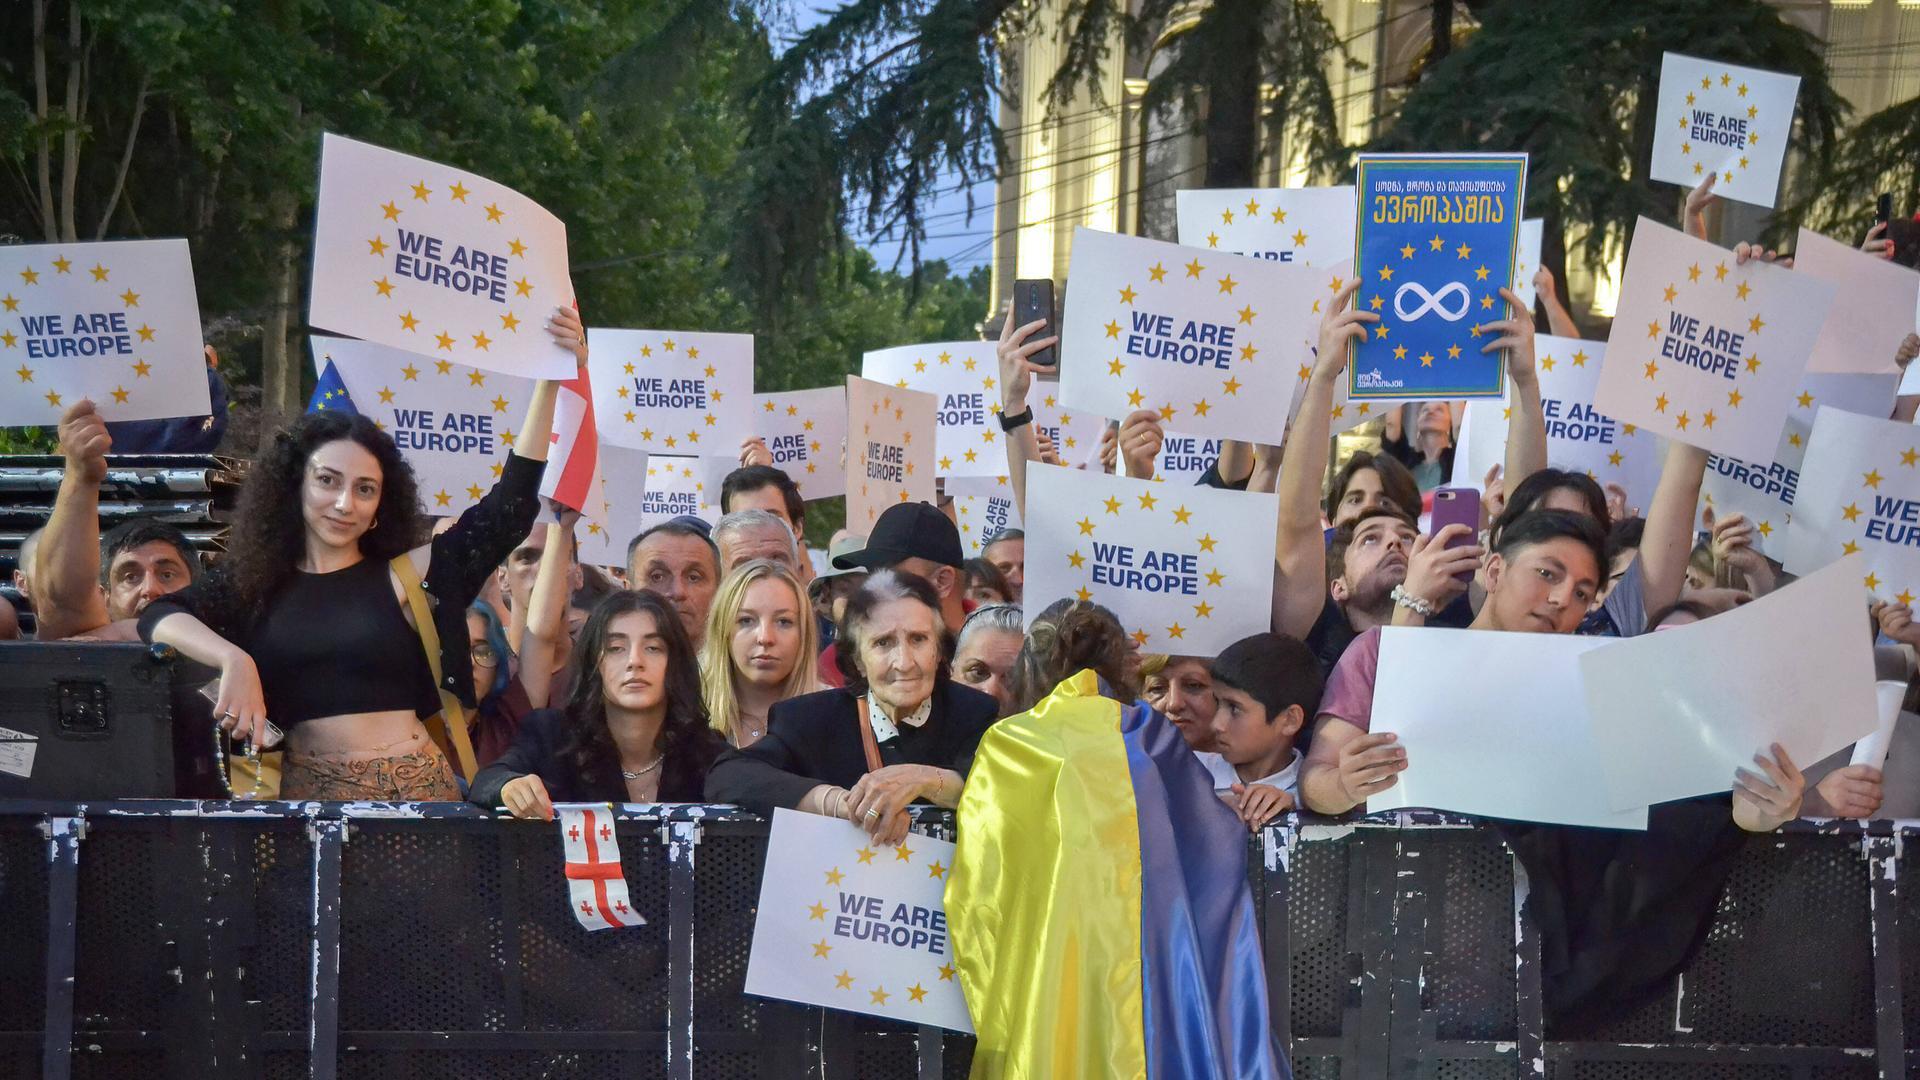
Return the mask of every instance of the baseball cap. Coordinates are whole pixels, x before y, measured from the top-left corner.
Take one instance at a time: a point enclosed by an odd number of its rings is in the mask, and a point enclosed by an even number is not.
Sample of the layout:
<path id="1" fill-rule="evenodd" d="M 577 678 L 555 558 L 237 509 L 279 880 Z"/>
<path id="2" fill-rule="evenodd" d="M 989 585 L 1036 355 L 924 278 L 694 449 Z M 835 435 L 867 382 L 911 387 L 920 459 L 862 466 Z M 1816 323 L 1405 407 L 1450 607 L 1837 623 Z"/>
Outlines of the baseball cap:
<path id="1" fill-rule="evenodd" d="M 965 559 L 957 526 L 933 505 L 921 501 L 891 505 L 876 521 L 865 548 L 833 556 L 831 565 L 842 570 L 859 568 L 875 570 L 891 567 L 908 558 L 918 558 L 957 568 L 963 567 Z"/>
<path id="2" fill-rule="evenodd" d="M 840 567 L 834 563 L 839 558 L 858 553 L 867 546 L 867 537 L 856 534 L 848 534 L 836 538 L 830 545 L 828 551 L 828 560 L 829 568 L 816 574 L 816 581 L 847 574 L 865 572 L 865 567 L 861 566 Z"/>

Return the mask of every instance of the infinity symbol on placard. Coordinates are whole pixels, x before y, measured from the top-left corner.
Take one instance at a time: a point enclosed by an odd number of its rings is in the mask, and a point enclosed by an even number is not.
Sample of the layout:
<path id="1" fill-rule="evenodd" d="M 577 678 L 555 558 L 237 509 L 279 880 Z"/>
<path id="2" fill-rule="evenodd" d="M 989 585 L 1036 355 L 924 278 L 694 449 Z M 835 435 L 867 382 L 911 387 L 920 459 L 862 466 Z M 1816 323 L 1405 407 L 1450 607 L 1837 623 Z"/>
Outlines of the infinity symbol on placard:
<path id="1" fill-rule="evenodd" d="M 1399 287 L 1394 296 L 1394 312 L 1404 322 L 1415 321 L 1431 311 L 1450 323 L 1462 319 L 1468 312 L 1471 299 L 1470 292 L 1466 285 L 1458 281 L 1448 283 L 1436 293 L 1430 292 L 1418 282 L 1409 282 Z M 1411 313 L 1405 309 L 1404 302 L 1408 292 L 1415 293 L 1421 302 Z M 1443 302 L 1454 293 L 1458 293 L 1459 303 L 1457 310 L 1449 310 Z"/>

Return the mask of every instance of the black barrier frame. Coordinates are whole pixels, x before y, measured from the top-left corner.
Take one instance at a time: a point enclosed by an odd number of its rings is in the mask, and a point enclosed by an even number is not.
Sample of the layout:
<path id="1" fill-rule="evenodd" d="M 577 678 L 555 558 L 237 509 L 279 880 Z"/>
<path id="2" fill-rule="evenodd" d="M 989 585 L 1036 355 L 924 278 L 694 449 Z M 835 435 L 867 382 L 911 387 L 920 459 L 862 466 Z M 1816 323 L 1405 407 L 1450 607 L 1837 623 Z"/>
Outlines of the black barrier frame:
<path id="1" fill-rule="evenodd" d="M 558 887 L 558 854 L 544 825 L 504 824 L 467 805 L 132 801 L 89 803 L 0 802 L 0 909 L 13 925 L 1 941 L 0 1076 L 317 1077 L 484 1075 L 706 1077 L 965 1076 L 972 1040 L 938 1030 L 750 998 L 739 990 L 767 823 L 730 807 L 625 805 L 615 811 L 628 879 L 661 911 L 652 927 L 587 936 L 539 890 Z M 1911 1076 L 1920 1063 L 1920 1025 L 1905 987 L 1920 976 L 1920 898 L 1900 888 L 1906 840 L 1920 838 L 1920 822 L 1803 822 L 1748 843 L 1706 947 L 1667 997 L 1604 1031 L 1557 1039 L 1541 1014 L 1540 943 L 1529 917 L 1526 875 L 1491 830 L 1449 815 L 1404 811 L 1341 823 L 1291 815 L 1252 839 L 1248 869 L 1263 933 L 1273 1025 L 1303 1078 L 1654 1080 L 1686 1076 L 1823 1080 Z M 391 926 L 377 863 L 355 867 L 355 845 L 453 854 L 446 864 L 492 875 L 499 889 L 468 910 L 455 895 L 444 929 L 485 955 L 497 983 L 459 969 L 452 951 L 411 979 L 464 985 L 478 1007 L 441 1006 L 464 1024 L 406 1029 L 369 1023 L 361 1001 L 380 982 L 407 982 L 404 956 L 374 955 Z M 645 983 L 625 1024 L 570 1025 L 542 1010 L 538 950 L 559 945 L 577 973 L 608 964 Z M 930 812 L 918 828 L 950 838 L 951 817 Z M 126 919 L 120 938 L 92 934 L 99 919 Z"/>

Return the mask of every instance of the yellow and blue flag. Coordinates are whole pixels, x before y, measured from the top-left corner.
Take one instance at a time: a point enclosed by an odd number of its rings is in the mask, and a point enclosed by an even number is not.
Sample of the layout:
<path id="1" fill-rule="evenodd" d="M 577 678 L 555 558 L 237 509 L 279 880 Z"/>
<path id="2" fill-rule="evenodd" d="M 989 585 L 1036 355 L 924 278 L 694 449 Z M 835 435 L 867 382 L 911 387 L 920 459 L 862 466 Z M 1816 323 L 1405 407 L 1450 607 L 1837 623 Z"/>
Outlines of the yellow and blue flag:
<path id="1" fill-rule="evenodd" d="M 1171 722 L 1142 703 L 1125 705 L 1102 695 L 1096 674 L 1081 670 L 1028 712 L 997 723 L 981 741 L 959 808 L 959 844 L 944 897 L 959 975 L 978 1036 L 973 1078 L 1136 1077 L 1164 1080 L 1192 1077 L 1291 1078 L 1290 1067 L 1270 1034 L 1264 965 L 1246 873 L 1246 828 L 1214 793 L 1211 780 Z"/>
<path id="2" fill-rule="evenodd" d="M 349 415 L 359 415 L 345 385 L 332 359 L 328 356 L 325 360 L 306 411 L 310 413 L 324 411 L 342 412 Z"/>

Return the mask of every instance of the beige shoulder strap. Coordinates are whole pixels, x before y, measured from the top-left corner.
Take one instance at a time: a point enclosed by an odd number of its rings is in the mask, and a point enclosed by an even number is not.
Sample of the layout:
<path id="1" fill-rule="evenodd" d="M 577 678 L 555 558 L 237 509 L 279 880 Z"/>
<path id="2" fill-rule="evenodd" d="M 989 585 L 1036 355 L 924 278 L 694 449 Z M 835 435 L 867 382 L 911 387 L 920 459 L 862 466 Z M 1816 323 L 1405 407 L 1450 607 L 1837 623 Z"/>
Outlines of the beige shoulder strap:
<path id="1" fill-rule="evenodd" d="M 442 685 L 441 645 L 428 600 L 410 553 L 404 553 L 392 559 L 390 565 L 402 584 L 441 702 L 440 731 L 428 730 L 453 760 L 463 778 L 470 782 L 478 770 L 464 711 L 458 698 Z"/>
<path id="2" fill-rule="evenodd" d="M 883 765 L 870 718 L 870 705 L 866 695 L 862 694 L 857 698 L 858 708 L 858 720 L 865 758 L 869 772 L 878 771 Z"/>

